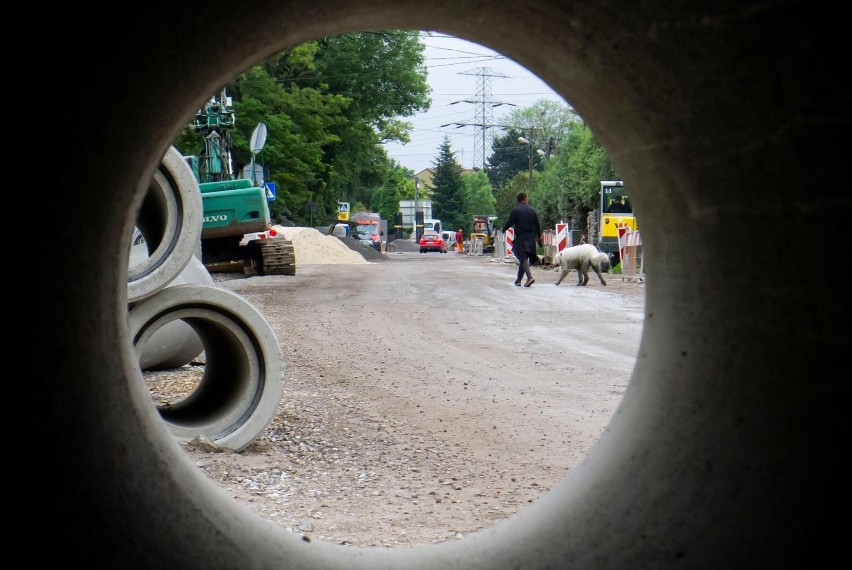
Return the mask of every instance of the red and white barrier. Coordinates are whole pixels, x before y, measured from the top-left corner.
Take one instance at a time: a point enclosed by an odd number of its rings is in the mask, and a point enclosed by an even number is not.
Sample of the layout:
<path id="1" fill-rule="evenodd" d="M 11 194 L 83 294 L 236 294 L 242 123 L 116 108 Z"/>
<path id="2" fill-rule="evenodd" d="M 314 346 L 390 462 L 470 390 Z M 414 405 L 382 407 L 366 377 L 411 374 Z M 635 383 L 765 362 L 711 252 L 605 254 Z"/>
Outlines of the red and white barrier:
<path id="1" fill-rule="evenodd" d="M 622 280 L 626 278 L 632 281 L 639 278 L 639 274 L 644 273 L 641 249 L 642 243 L 640 231 L 630 231 L 626 226 L 619 226 L 618 231 L 619 250 L 622 272 Z"/>
<path id="2" fill-rule="evenodd" d="M 623 267 L 627 255 L 626 244 L 626 236 L 628 232 L 628 229 L 626 225 L 619 225 L 618 230 L 619 257 Z"/>
<path id="3" fill-rule="evenodd" d="M 514 232 L 514 228 L 508 228 L 505 234 L 506 252 L 506 257 L 513 256 Z"/>
<path id="4" fill-rule="evenodd" d="M 618 231 L 618 235 L 620 259 L 623 261 L 629 256 L 629 248 L 634 248 L 642 245 L 641 236 L 639 231 L 631 231 L 625 226 L 619 226 Z"/>
<path id="5" fill-rule="evenodd" d="M 568 230 L 568 224 L 564 223 L 557 223 L 555 228 L 556 230 L 555 240 L 556 250 L 557 253 L 571 246 L 570 239 L 570 233 Z"/>

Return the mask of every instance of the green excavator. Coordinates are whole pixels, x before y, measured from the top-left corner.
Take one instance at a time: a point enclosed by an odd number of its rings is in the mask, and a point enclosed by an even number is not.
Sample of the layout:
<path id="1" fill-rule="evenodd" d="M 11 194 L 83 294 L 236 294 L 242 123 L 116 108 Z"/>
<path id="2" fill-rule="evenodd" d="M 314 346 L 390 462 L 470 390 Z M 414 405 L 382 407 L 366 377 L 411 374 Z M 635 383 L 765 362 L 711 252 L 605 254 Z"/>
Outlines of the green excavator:
<path id="1" fill-rule="evenodd" d="M 194 118 L 193 129 L 202 136 L 202 145 L 198 155 L 184 156 L 198 181 L 202 198 L 204 219 L 201 236 L 202 263 L 211 272 L 238 272 L 261 275 L 295 275 L 296 267 L 293 244 L 273 228 L 268 202 L 274 199 L 274 194 L 263 180 L 263 168 L 255 161 L 266 142 L 267 130 L 263 123 L 258 124 L 251 138 L 252 159 L 248 169 L 248 177 L 236 178 L 233 162 L 233 145 L 230 132 L 236 125 L 236 115 L 229 98 L 223 90 L 221 96 L 211 98 Z"/>

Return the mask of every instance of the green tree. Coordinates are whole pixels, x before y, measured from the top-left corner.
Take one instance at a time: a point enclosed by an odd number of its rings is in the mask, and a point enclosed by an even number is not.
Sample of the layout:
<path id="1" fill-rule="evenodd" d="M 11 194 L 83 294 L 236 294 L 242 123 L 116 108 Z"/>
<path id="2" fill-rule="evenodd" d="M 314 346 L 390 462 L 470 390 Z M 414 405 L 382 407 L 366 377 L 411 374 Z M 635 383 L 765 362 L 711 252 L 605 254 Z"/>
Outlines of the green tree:
<path id="1" fill-rule="evenodd" d="M 550 225 L 562 220 L 570 221 L 573 228 L 580 228 L 585 233 L 588 212 L 598 208 L 599 204 L 600 180 L 618 179 L 605 151 L 599 144 L 592 133 L 582 121 L 577 121 L 567 138 L 563 140 L 561 148 L 547 164 L 536 186 L 543 218 Z"/>
<path id="2" fill-rule="evenodd" d="M 493 151 L 487 162 L 487 171 L 492 185 L 496 188 L 508 182 L 519 172 L 524 171 L 529 172 L 530 151 L 532 150 L 533 170 L 538 171 L 542 169 L 545 160 L 550 158 L 556 152 L 579 119 L 575 111 L 570 106 L 551 100 L 541 99 L 529 107 L 515 109 L 499 120 L 507 130 L 506 134 L 495 138 L 492 144 Z M 525 137 L 531 144 L 519 142 L 518 137 Z M 544 156 L 538 154 L 539 149 Z"/>
<path id="3" fill-rule="evenodd" d="M 571 106 L 548 99 L 541 99 L 529 107 L 514 109 L 500 120 L 506 125 L 510 125 L 516 130 L 521 131 L 522 136 L 531 141 L 534 150 L 542 150 L 547 155 L 555 148 L 560 146 L 563 140 L 567 137 L 578 120 L 578 116 Z"/>
<path id="4" fill-rule="evenodd" d="M 449 137 L 445 135 L 439 150 L 439 155 L 434 164 L 436 170 L 432 180 L 434 189 L 432 193 L 432 212 L 434 217 L 441 220 L 445 227 L 463 227 L 465 220 L 465 214 L 463 210 L 463 196 L 462 168 L 456 160 L 455 154 L 452 150 Z"/>
<path id="5" fill-rule="evenodd" d="M 411 126 L 398 120 L 397 116 L 409 116 L 429 108 L 430 103 L 423 47 L 417 31 L 397 30 L 393 31 L 365 32 L 324 38 L 318 42 L 319 46 L 315 60 L 318 76 L 328 91 L 345 96 L 352 102 L 348 109 L 349 116 L 363 121 L 374 129 L 383 143 L 392 140 L 407 142 Z"/>
<path id="6" fill-rule="evenodd" d="M 507 220 L 511 210 L 517 203 L 517 195 L 521 192 L 528 192 L 528 177 L 527 172 L 520 172 L 500 188 L 496 188 L 494 192 L 495 198 L 495 206 L 498 218 L 498 229 L 501 224 Z M 538 210 L 537 201 L 531 197 L 531 204 Z"/>
<path id="7" fill-rule="evenodd" d="M 519 172 L 528 170 L 528 147 L 517 140 L 522 135 L 520 130 L 510 129 L 504 135 L 495 137 L 492 143 L 492 153 L 486 161 L 486 172 L 491 185 L 495 188 L 500 188 L 506 184 Z"/>
<path id="8" fill-rule="evenodd" d="M 388 220 L 390 227 L 394 219 L 395 214 L 399 212 L 400 200 L 413 198 L 413 186 L 412 179 L 414 175 L 413 171 L 401 166 L 396 160 L 391 160 L 384 185 L 372 193 L 370 202 L 371 210 L 380 213 L 383 219 Z"/>
<path id="9" fill-rule="evenodd" d="M 381 144 L 389 140 L 408 141 L 411 125 L 398 119 L 428 109 L 430 103 L 422 45 L 417 32 L 407 31 L 389 31 L 385 32 L 366 32 L 325 38 L 317 42 L 318 48 L 314 60 L 317 86 L 346 98 L 348 104 L 339 123 L 331 129 L 339 141 L 324 147 L 327 162 L 334 165 L 338 186 L 332 190 L 352 201 L 359 200 L 369 204 L 373 192 L 385 183 L 390 160 Z"/>
<path id="10" fill-rule="evenodd" d="M 532 204 L 538 211 L 544 227 L 552 227 L 556 222 L 568 220 L 573 228 L 580 228 L 586 233 L 587 214 L 598 207 L 600 180 L 618 179 L 608 157 L 584 122 L 571 107 L 547 100 L 542 100 L 530 107 L 514 110 L 500 121 L 511 126 L 505 135 L 493 139 L 493 152 L 488 161 L 487 173 L 493 187 L 497 212 L 503 219 L 516 202 L 517 193 L 529 190 L 529 152 L 533 149 L 533 167 L 534 191 L 530 198 Z M 533 145 L 517 142 L 518 136 L 524 136 Z"/>
<path id="11" fill-rule="evenodd" d="M 332 94 L 324 94 L 312 88 L 297 88 L 285 89 L 259 65 L 240 76 L 234 85 L 235 100 L 234 106 L 238 119 L 248 133 L 257 122 L 265 122 L 269 132 L 268 141 L 262 155 L 270 179 L 274 180 L 278 187 L 277 200 L 270 206 L 274 216 L 287 218 L 295 222 L 305 223 L 306 204 L 316 195 L 320 217 L 336 216 L 337 199 L 328 200 L 323 191 L 328 175 L 328 165 L 325 160 L 325 147 L 339 143 L 339 135 L 334 132 L 348 103 L 344 97 Z M 234 138 L 238 149 L 236 160 L 242 164 L 251 159 L 247 142 Z"/>
<path id="12" fill-rule="evenodd" d="M 266 123 L 270 134 L 261 157 L 265 165 L 266 177 L 278 185 L 278 198 L 271 206 L 273 214 L 298 224 L 308 224 L 311 213 L 307 203 L 316 202 L 313 219 L 327 221 L 336 218 L 338 200 L 349 201 L 352 208 L 356 204 L 370 204 L 374 191 L 385 186 L 391 164 L 381 143 L 386 140 L 407 141 L 411 126 L 399 119 L 428 108 L 429 103 L 422 45 L 416 32 L 390 31 L 345 35 L 306 43 L 273 56 L 242 74 L 226 87 L 234 99 L 238 132 L 233 133 L 237 169 L 251 159 L 247 142 L 257 122 Z M 201 139 L 189 129 L 177 138 L 176 145 L 185 154 L 196 154 Z"/>

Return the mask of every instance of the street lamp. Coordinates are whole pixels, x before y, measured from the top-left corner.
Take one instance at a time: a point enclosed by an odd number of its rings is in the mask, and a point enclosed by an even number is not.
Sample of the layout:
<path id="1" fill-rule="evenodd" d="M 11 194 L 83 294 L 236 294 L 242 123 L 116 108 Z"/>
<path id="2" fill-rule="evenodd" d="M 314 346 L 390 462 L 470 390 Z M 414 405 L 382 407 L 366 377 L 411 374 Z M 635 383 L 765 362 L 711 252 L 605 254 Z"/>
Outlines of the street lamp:
<path id="1" fill-rule="evenodd" d="M 528 145 L 529 149 L 529 161 L 528 165 L 529 179 L 529 191 L 531 197 L 533 188 L 533 152 L 532 145 L 531 141 L 526 138 L 522 136 L 517 139 L 520 143 Z"/>
<path id="2" fill-rule="evenodd" d="M 529 192 L 531 196 L 534 187 L 533 168 L 533 158 L 534 154 L 532 142 L 528 139 L 522 136 L 516 140 L 521 143 L 528 145 L 529 149 L 529 161 L 528 165 L 529 173 Z M 540 149 L 534 152 L 541 157 L 545 157 L 546 153 Z"/>

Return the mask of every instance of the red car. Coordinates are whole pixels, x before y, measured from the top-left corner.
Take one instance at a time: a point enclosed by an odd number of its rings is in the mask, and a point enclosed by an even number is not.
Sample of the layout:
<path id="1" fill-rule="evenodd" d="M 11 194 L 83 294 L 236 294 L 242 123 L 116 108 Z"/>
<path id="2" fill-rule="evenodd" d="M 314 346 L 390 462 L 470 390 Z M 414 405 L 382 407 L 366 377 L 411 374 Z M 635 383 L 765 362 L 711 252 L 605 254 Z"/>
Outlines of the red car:
<path id="1" fill-rule="evenodd" d="M 434 251 L 442 253 L 447 253 L 447 243 L 437 232 L 424 232 L 419 242 L 419 249 L 420 253 L 425 253 L 430 251 Z"/>

